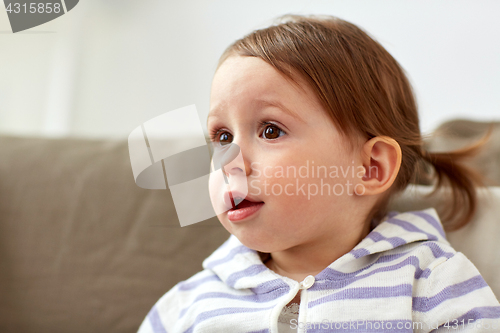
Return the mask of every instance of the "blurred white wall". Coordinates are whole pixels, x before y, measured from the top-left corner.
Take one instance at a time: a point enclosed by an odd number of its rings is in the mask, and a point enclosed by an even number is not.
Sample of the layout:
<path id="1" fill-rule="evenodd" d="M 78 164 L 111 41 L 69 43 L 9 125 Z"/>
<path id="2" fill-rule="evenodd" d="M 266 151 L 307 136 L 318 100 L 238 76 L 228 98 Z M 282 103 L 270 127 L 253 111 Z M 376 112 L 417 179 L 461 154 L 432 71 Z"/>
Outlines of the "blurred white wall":
<path id="1" fill-rule="evenodd" d="M 266 26 L 275 17 L 286 13 L 335 15 L 357 24 L 379 40 L 406 69 L 417 93 L 423 133 L 428 133 L 443 121 L 457 117 L 484 120 L 500 120 L 500 19 L 500 2 L 493 0 L 419 0 L 350 0 L 308 1 L 288 0 L 218 1 L 196 0 L 185 1 L 145 0 L 82 0 L 73 10 L 56 20 L 24 32 L 12 34 L 4 8 L 0 7 L 0 133 L 19 135 L 71 136 L 101 138 L 126 138 L 131 131 L 148 119 L 186 105 L 196 104 L 205 129 L 211 80 L 219 56 L 231 42 L 254 29 Z"/>

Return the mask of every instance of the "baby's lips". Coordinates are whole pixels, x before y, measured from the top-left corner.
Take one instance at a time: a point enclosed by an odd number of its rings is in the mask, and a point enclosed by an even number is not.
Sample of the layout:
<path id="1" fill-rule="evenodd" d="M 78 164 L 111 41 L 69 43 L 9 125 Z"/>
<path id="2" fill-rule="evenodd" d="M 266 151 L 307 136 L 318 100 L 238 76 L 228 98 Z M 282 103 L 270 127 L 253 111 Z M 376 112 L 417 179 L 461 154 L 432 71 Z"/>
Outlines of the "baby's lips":
<path id="1" fill-rule="evenodd" d="M 229 191 L 225 191 L 223 194 L 223 203 L 225 208 L 227 208 L 227 210 L 231 209 L 233 206 L 231 202 L 231 198 L 230 193 Z"/>
<path id="2" fill-rule="evenodd" d="M 225 207 L 229 207 L 228 209 L 234 208 L 234 205 L 238 205 L 239 201 L 235 202 L 235 201 L 238 197 L 242 197 L 235 191 L 225 191 L 223 194 L 223 200 Z"/>
<path id="3" fill-rule="evenodd" d="M 230 209 L 234 207 L 231 203 L 231 196 L 233 199 L 235 204 L 237 205 L 243 201 L 244 200 L 255 203 L 263 203 L 263 201 L 257 198 L 255 198 L 249 195 L 237 190 L 229 191 L 224 192 L 223 197 L 224 204 Z"/>
<path id="4" fill-rule="evenodd" d="M 246 198 L 248 193 L 244 194 L 243 192 L 236 190 L 228 191 L 230 190 L 223 192 L 223 199 L 224 205 L 230 209 L 234 207 L 233 202 L 232 204 L 232 200 L 236 206 L 238 204 L 241 202 Z"/>

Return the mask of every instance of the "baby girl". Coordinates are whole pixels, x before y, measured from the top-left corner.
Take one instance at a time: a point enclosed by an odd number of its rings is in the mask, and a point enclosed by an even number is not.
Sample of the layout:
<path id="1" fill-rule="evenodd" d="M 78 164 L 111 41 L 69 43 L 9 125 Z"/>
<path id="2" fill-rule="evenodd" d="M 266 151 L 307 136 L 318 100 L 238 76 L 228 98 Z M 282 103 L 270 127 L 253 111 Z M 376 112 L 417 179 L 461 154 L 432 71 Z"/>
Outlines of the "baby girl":
<path id="1" fill-rule="evenodd" d="M 230 238 L 203 263 L 204 270 L 174 287 L 155 304 L 138 332 L 270 332 L 424 332 L 450 330 L 476 332 L 500 330 L 500 305 L 474 265 L 461 253 L 455 251 L 447 242 L 444 231 L 459 228 L 470 221 L 476 207 L 475 176 L 460 164 L 460 159 L 474 149 L 445 153 L 430 153 L 423 149 L 416 104 L 411 87 L 401 67 L 383 47 L 354 24 L 332 17 L 287 16 L 281 23 L 256 31 L 233 43 L 222 55 L 212 83 L 208 126 L 215 150 L 236 147 L 240 158 L 227 161 L 210 178 L 210 194 L 220 222 L 231 234 Z M 454 190 L 449 205 L 452 215 L 439 217 L 433 208 L 409 212 L 388 212 L 389 199 L 413 181 L 422 165 L 432 166 L 440 187 L 446 185 Z"/>

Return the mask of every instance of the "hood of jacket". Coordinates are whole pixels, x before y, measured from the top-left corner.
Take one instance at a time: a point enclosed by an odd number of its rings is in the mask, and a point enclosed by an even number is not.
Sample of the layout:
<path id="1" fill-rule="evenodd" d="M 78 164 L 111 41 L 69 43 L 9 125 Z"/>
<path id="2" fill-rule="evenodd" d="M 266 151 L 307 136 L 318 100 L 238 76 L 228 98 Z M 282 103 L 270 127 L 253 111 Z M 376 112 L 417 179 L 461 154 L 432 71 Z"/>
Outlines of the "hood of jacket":
<path id="1" fill-rule="evenodd" d="M 449 245 L 439 218 L 434 208 L 430 208 L 420 211 L 400 212 L 392 211 L 388 213 L 368 235 L 349 252 L 337 259 L 316 276 L 314 289 L 321 288 L 322 284 L 334 281 L 340 281 L 347 278 L 360 269 L 367 268 L 382 256 L 387 256 L 388 260 L 394 256 L 402 255 L 404 249 L 417 242 L 430 241 L 428 246 L 434 251 L 442 251 L 438 245 L 432 246 L 437 242 Z M 275 273 L 264 264 L 258 252 L 243 245 L 235 236 L 231 235 L 228 240 L 203 262 L 203 267 L 214 272 L 226 285 L 236 289 L 249 289 L 258 294 L 267 293 L 281 287 L 284 293 L 299 282 L 293 280 Z"/>

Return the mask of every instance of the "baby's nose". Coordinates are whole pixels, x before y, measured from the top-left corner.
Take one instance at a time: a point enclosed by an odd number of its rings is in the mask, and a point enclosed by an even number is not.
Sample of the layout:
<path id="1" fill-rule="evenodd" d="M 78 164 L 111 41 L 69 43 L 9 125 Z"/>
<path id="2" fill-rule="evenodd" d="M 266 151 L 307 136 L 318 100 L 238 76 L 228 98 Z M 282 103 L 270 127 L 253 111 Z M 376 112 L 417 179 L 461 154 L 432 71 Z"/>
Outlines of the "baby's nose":
<path id="1" fill-rule="evenodd" d="M 226 176 L 233 175 L 242 174 L 246 174 L 242 153 L 238 145 L 233 144 L 228 149 L 221 159 L 221 167 Z"/>
<path id="2" fill-rule="evenodd" d="M 238 145 L 234 144 L 230 144 L 230 145 L 225 151 L 221 158 L 220 163 L 222 168 L 226 167 L 225 166 L 230 164 L 237 158 L 240 153 L 240 149 Z"/>
<path id="3" fill-rule="evenodd" d="M 228 184 L 228 179 L 226 178 L 230 175 L 235 176 L 236 174 L 240 174 L 245 171 L 245 168 L 240 148 L 236 143 L 231 143 L 226 145 L 214 147 L 213 162 L 214 171 L 221 168 L 226 184 Z"/>

